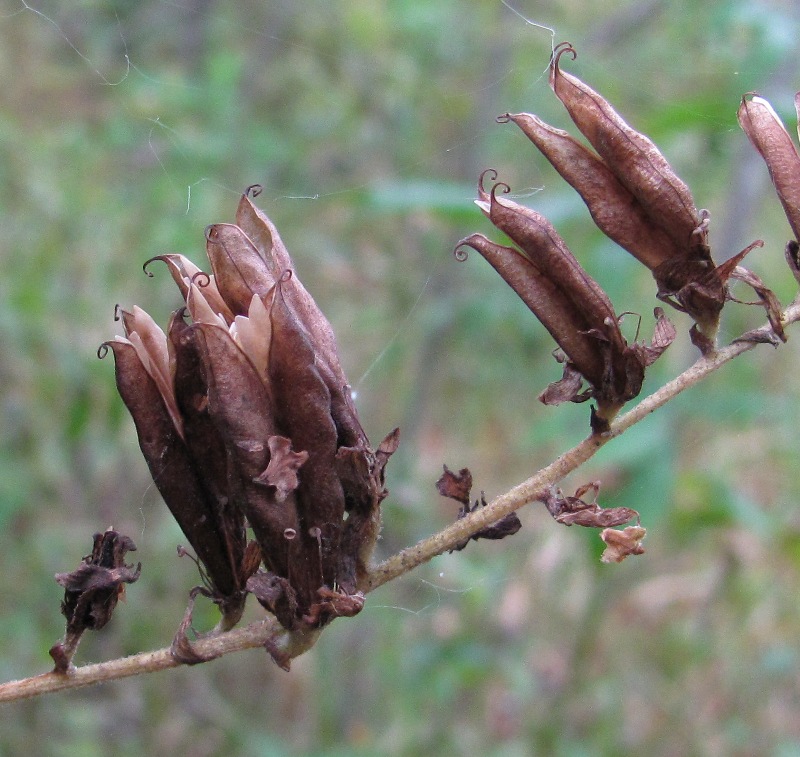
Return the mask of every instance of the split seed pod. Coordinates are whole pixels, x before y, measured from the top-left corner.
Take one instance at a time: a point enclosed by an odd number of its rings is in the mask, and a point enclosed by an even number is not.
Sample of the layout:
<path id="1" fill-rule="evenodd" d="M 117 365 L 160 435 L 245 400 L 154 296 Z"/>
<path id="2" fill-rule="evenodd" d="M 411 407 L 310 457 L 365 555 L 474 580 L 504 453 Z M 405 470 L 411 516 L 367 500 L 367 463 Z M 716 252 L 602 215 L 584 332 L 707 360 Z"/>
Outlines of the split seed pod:
<path id="1" fill-rule="evenodd" d="M 658 285 L 658 297 L 694 318 L 701 333 L 697 342 L 708 345 L 718 329 L 719 316 L 727 297 L 726 283 L 744 253 L 730 266 L 716 267 L 711 257 L 707 237 L 708 215 L 696 207 L 690 191 L 652 141 L 629 126 L 605 99 L 579 79 L 561 70 L 560 61 L 563 54 L 577 55 L 568 42 L 556 47 L 550 66 L 550 85 L 578 128 L 595 150 L 589 149 L 564 131 L 554 128 L 530 113 L 506 114 L 497 120 L 516 123 L 560 174 L 581 195 L 599 229 L 650 269 Z"/>
<path id="2" fill-rule="evenodd" d="M 498 190 L 508 193 L 508 185 L 497 183 L 487 193 L 482 182 L 488 171 L 481 176 L 476 203 L 493 224 L 515 242 L 519 249 L 496 244 L 480 234 L 474 234 L 462 240 L 457 247 L 468 246 L 480 252 L 522 299 L 554 338 L 564 354 L 564 376 L 560 381 L 550 385 L 539 398 L 546 404 L 558 404 L 565 401 L 581 402 L 591 397 L 597 401 L 597 409 L 593 416 L 593 429 L 602 432 L 624 403 L 639 394 L 646 369 L 674 339 L 674 330 L 661 311 L 657 311 L 657 333 L 652 345 L 636 344 L 628 345 L 621 332 L 613 306 L 602 288 L 585 272 L 547 219 L 531 209 L 497 196 Z M 587 392 L 580 389 L 583 378 L 591 386 Z"/>
<path id="3" fill-rule="evenodd" d="M 185 307 L 173 314 L 166 336 L 143 310 L 122 313 L 125 335 L 107 343 L 115 355 L 118 388 L 136 423 L 140 445 L 159 489 L 203 565 L 210 592 L 226 614 L 227 627 L 238 621 L 246 592 L 251 592 L 290 631 L 320 627 L 338 615 L 355 614 L 364 604 L 359 591 L 380 526 L 380 501 L 385 497 L 384 466 L 399 441 L 396 430 L 374 451 L 359 422 L 340 363 L 331 326 L 293 272 L 292 262 L 272 222 L 251 202 L 251 187 L 241 198 L 235 224 L 215 224 L 206 229 L 206 245 L 212 273 L 207 275 L 180 255 L 162 256 L 185 301 Z M 246 524 L 252 528 L 256 541 L 247 547 Z M 261 559 L 265 569 L 256 574 Z"/>

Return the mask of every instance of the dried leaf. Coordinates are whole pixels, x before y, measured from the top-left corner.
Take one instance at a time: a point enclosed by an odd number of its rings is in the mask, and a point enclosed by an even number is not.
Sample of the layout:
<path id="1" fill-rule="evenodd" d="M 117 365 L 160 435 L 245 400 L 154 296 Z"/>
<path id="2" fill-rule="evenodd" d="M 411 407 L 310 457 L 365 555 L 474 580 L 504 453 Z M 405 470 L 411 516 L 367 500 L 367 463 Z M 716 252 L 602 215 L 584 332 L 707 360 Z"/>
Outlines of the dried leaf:
<path id="1" fill-rule="evenodd" d="M 451 549 L 450 553 L 463 550 L 471 540 L 485 539 L 490 540 L 499 540 L 517 533 L 522 525 L 516 512 L 511 512 L 492 523 L 482 528 Z M 462 469 L 457 477 L 445 467 L 445 473 L 436 484 L 442 494 L 449 497 L 449 494 L 444 494 L 439 486 L 443 479 L 447 479 L 443 485 L 444 490 L 459 495 L 451 498 L 461 501 L 459 497 L 464 493 L 464 484 L 468 480 L 471 487 L 471 475 L 467 469 Z M 483 493 L 480 499 L 475 502 L 474 506 L 470 507 L 468 498 L 462 505 L 457 514 L 459 520 L 487 505 Z M 451 480 L 447 473 L 455 477 L 455 482 Z M 461 478 L 461 484 L 456 480 Z"/>
<path id="2" fill-rule="evenodd" d="M 782 322 L 782 307 L 774 292 L 768 288 L 758 276 L 749 270 L 737 265 L 731 273 L 731 278 L 744 282 L 752 288 L 758 297 L 760 302 L 764 307 L 774 336 L 783 342 L 787 341 Z"/>
<path id="3" fill-rule="evenodd" d="M 445 464 L 444 471 L 441 477 L 437 480 L 436 485 L 438 492 L 442 496 L 456 500 L 468 508 L 471 500 L 472 476 L 468 468 L 462 468 L 457 474 L 452 472 Z"/>
<path id="4" fill-rule="evenodd" d="M 308 458 L 308 451 L 294 452 L 292 448 L 291 440 L 281 436 L 273 436 L 268 439 L 270 455 L 270 461 L 265 471 L 254 479 L 257 483 L 275 487 L 276 491 L 276 502 L 281 503 L 285 501 L 288 495 L 296 489 L 298 485 L 297 471 Z"/>
<path id="5" fill-rule="evenodd" d="M 201 593 L 205 593 L 202 587 L 195 587 L 190 593 L 189 601 L 182 620 L 170 646 L 170 655 L 182 664 L 193 665 L 207 662 L 221 656 L 221 653 L 205 654 L 198 652 L 188 637 L 188 632 L 192 627 L 193 610 L 197 595 Z"/>
<path id="6" fill-rule="evenodd" d="M 577 489 L 574 496 L 564 496 L 560 490 L 553 488 L 542 499 L 550 513 L 557 522 L 567 526 L 576 525 L 595 528 L 604 528 L 621 525 L 635 518 L 639 519 L 639 513 L 632 509 L 624 507 L 603 508 L 595 501 L 587 501 L 582 498 L 590 491 L 595 498 L 599 491 L 600 486 L 599 482 L 592 482 Z"/>

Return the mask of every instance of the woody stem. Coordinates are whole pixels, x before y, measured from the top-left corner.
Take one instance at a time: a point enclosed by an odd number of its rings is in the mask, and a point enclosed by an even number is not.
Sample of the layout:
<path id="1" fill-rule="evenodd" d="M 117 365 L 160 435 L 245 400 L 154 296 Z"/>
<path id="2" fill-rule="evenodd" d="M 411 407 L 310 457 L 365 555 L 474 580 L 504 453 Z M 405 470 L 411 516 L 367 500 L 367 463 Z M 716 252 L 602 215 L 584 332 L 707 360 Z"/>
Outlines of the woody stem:
<path id="1" fill-rule="evenodd" d="M 733 359 L 755 347 L 759 333 L 766 337 L 770 332 L 770 326 L 766 325 L 751 334 L 749 341 L 738 341 L 703 356 L 684 372 L 644 399 L 628 412 L 615 420 L 607 433 L 589 436 L 528 479 L 437 533 L 392 556 L 372 570 L 360 588 L 367 593 L 404 574 L 459 544 L 481 529 L 542 496 L 546 491 L 593 456 L 599 449 L 653 412 Z M 49 693 L 176 667 L 181 664 L 173 657 L 169 647 L 107 662 L 74 668 L 64 674 L 52 672 L 0 685 L 0 702 L 14 701 Z M 194 650 L 204 657 L 218 657 L 235 652 L 263 646 L 287 635 L 273 618 L 221 633 L 213 633 L 192 643 Z M 800 297 L 783 312 L 782 323 L 787 326 L 800 320 Z M 315 638 L 295 643 L 289 638 L 289 656 L 297 656 L 312 646 Z"/>

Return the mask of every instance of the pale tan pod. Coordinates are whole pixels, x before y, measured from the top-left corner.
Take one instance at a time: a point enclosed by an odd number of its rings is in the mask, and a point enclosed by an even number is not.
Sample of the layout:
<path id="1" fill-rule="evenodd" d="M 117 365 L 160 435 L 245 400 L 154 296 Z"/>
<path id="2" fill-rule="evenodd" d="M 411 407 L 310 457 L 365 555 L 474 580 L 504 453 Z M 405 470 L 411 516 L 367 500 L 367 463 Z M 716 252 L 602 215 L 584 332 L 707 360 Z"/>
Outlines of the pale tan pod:
<path id="1" fill-rule="evenodd" d="M 762 156 L 768 168 L 774 185 L 796 239 L 800 239 L 800 156 L 781 120 L 768 101 L 756 95 L 744 95 L 737 113 L 739 123 L 754 146 Z M 798 107 L 797 96 L 795 102 Z"/>

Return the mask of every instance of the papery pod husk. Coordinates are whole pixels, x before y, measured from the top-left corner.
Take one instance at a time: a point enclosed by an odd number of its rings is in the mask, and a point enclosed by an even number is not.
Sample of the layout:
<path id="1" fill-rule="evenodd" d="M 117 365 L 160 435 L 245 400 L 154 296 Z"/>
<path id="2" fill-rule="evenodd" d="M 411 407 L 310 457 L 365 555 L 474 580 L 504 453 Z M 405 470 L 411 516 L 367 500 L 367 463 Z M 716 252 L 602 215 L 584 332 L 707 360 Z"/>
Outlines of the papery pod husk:
<path id="1" fill-rule="evenodd" d="M 239 226 L 232 224 L 219 223 L 208 226 L 206 230 L 207 252 L 220 293 L 234 315 L 247 315 L 253 296 L 265 297 L 275 284 L 275 279 L 271 270 L 251 240 Z"/>
<path id="2" fill-rule="evenodd" d="M 202 288 L 204 296 L 213 312 L 218 314 L 229 324 L 233 321 L 234 315 L 223 299 L 219 291 L 214 278 L 201 270 L 194 263 L 184 256 L 179 254 L 166 254 L 152 257 L 144 263 L 143 270 L 149 278 L 154 275 L 147 269 L 153 261 L 160 261 L 165 263 L 173 280 L 178 287 L 184 300 L 188 300 L 190 284 L 195 283 Z"/>
<path id="3" fill-rule="evenodd" d="M 481 234 L 473 234 L 458 243 L 457 250 L 466 245 L 479 252 L 518 295 L 545 327 L 580 373 L 592 384 L 601 382 L 606 369 L 597 346 L 597 340 L 589 332 L 593 326 L 575 306 L 571 300 L 528 258 L 516 249 L 496 244 Z"/>
<path id="4" fill-rule="evenodd" d="M 257 184 L 242 195 L 236 214 L 236 223 L 252 242 L 265 262 L 274 280 L 282 280 L 283 299 L 297 321 L 307 333 L 309 341 L 314 345 L 318 369 L 331 395 L 331 410 L 337 430 L 339 446 L 368 448 L 368 441 L 354 409 L 347 380 L 340 364 L 334 332 L 329 322 L 297 276 L 285 277 L 286 272 L 294 270 L 293 262 L 274 224 L 250 199 L 250 194 L 257 196 L 261 189 Z"/>
<path id="5" fill-rule="evenodd" d="M 269 377 L 276 423 L 282 434 L 291 440 L 295 449 L 308 452 L 308 460 L 302 465 L 296 497 L 299 526 L 298 535 L 306 560 L 301 564 L 293 567 L 292 584 L 297 591 L 301 605 L 309 606 L 321 586 L 335 587 L 337 582 L 338 559 L 342 525 L 345 509 L 344 493 L 336 470 L 337 430 L 331 415 L 331 396 L 314 360 L 314 350 L 303 329 L 287 306 L 283 296 L 283 281 L 276 288 L 270 312 L 273 332 L 270 350 Z"/>
<path id="6" fill-rule="evenodd" d="M 197 342 L 200 331 L 196 328 L 188 325 L 183 321 L 184 307 L 172 314 L 168 330 L 168 338 L 172 347 L 175 367 L 174 383 L 176 400 L 183 420 L 184 441 L 201 484 L 219 516 L 221 535 L 226 544 L 231 571 L 241 574 L 247 543 L 247 538 L 243 513 L 230 496 L 229 486 L 231 478 L 225 446 L 209 411 L 209 392 L 203 362 Z M 243 581 L 238 589 L 244 589 Z"/>
<path id="7" fill-rule="evenodd" d="M 339 361 L 335 335 L 329 322 L 297 276 L 293 276 L 288 280 L 284 280 L 282 288 L 284 300 L 310 335 L 318 355 L 342 386 L 347 383 Z M 269 267 L 272 275 L 276 281 L 282 278 L 285 271 L 294 269 L 294 264 L 274 224 L 250 199 L 250 192 L 259 193 L 261 188 L 256 185 L 242 195 L 236 214 L 236 223 L 252 241 Z"/>
<path id="8" fill-rule="evenodd" d="M 250 362 L 225 329 L 215 325 L 200 323 L 190 327 L 196 332 L 198 348 L 208 389 L 209 413 L 224 445 L 230 498 L 244 512 L 258 542 L 266 565 L 277 574 L 287 576 L 293 540 L 285 537 L 287 530 L 295 532 L 300 528 L 292 499 L 276 503 L 275 490 L 257 481 L 267 468 L 270 461 L 269 439 L 278 433 L 271 409 L 271 400 L 266 387 Z"/>
<path id="9" fill-rule="evenodd" d="M 144 368 L 155 382 L 178 433 L 183 436 L 183 423 L 176 405 L 172 384 L 170 358 L 168 341 L 163 331 L 147 312 L 135 305 L 132 311 L 127 311 L 117 306 L 114 318 L 121 320 L 126 338 L 134 347 Z"/>
<path id="10" fill-rule="evenodd" d="M 688 186 L 679 178 L 663 155 L 649 138 L 630 127 L 604 98 L 578 78 L 560 69 L 560 57 L 568 53 L 575 59 L 576 53 L 569 43 L 561 43 L 554 51 L 550 66 L 550 82 L 552 89 L 564 105 L 572 119 L 605 163 L 636 198 L 646 211 L 652 222 L 657 224 L 685 250 L 705 240 L 696 239 L 695 232 L 700 225 L 701 219 Z"/>
<path id="11" fill-rule="evenodd" d="M 631 191 L 621 183 L 612 170 L 594 153 L 566 132 L 551 126 L 534 115 L 525 113 L 509 114 L 497 118 L 502 122 L 509 121 L 514 122 L 549 161 L 564 180 L 576 190 L 584 201 L 595 223 L 602 232 L 652 270 L 665 261 L 683 257 L 686 250 L 675 242 L 662 228 L 655 224 Z"/>
<path id="12" fill-rule="evenodd" d="M 222 522 L 216 504 L 210 500 L 198 477 L 184 443 L 174 425 L 155 382 L 144 368 L 133 346 L 123 340 L 113 340 L 104 343 L 114 352 L 117 388 L 134 421 L 141 450 L 150 470 L 154 482 L 166 504 L 203 566 L 210 582 L 213 595 L 224 615 L 236 621 L 243 608 L 245 596 L 240 585 L 240 576 L 233 566 L 235 558 L 230 551 L 231 545 L 226 524 Z"/>
<path id="13" fill-rule="evenodd" d="M 488 194 L 483 187 L 483 179 L 487 173 L 494 173 L 491 169 L 482 174 L 478 186 L 479 199 L 476 203 L 495 226 L 509 236 L 525 254 L 572 302 L 574 306 L 594 328 L 601 328 L 607 319 L 616 320 L 612 304 L 603 290 L 584 270 L 550 222 L 538 212 L 510 200 L 497 198 L 498 189 L 505 193 L 511 191 L 507 184 L 496 183 Z"/>
<path id="14" fill-rule="evenodd" d="M 743 97 L 737 114 L 740 125 L 751 142 L 761 155 L 767 166 L 772 180 L 796 240 L 800 240 L 800 156 L 788 132 L 768 101 L 751 92 Z M 800 107 L 797 96 L 795 100 L 798 109 L 798 118 L 800 118 Z"/>

